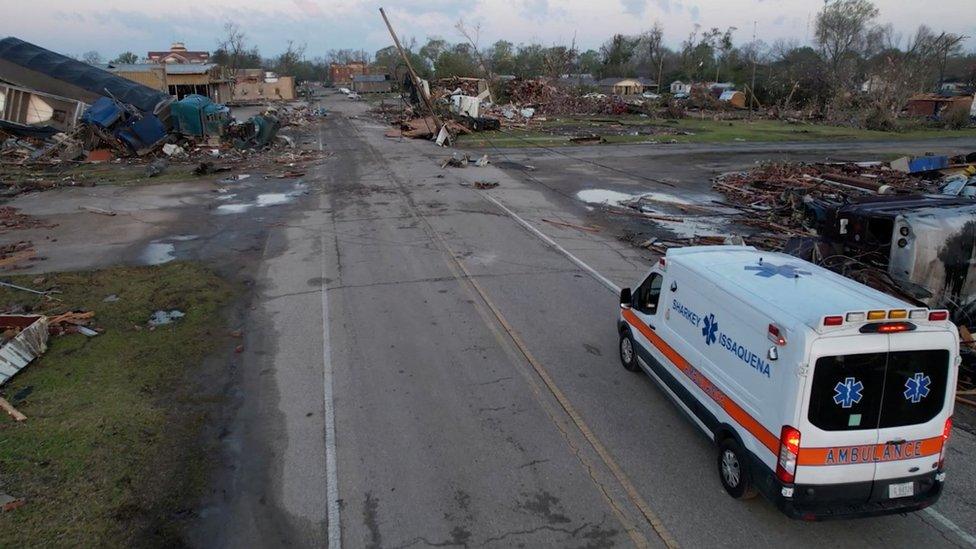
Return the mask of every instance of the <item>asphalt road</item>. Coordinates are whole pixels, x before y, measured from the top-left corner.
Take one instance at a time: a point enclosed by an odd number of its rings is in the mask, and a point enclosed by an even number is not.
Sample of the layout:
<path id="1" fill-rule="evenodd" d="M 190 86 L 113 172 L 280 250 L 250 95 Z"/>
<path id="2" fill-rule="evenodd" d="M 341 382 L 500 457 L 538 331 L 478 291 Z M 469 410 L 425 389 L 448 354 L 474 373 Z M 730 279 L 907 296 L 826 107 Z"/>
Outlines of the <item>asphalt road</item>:
<path id="1" fill-rule="evenodd" d="M 537 170 L 488 168 L 442 169 L 439 163 L 452 152 L 424 142 L 383 138 L 384 126 L 361 115 L 365 106 L 334 96 L 324 101 L 333 110 L 318 139 L 336 155 L 306 182 L 321 194 L 272 231 L 264 250 L 238 383 L 232 391 L 238 399 L 223 440 L 224 467 L 190 542 L 208 546 L 323 546 L 329 543 L 353 547 L 487 546 L 491 547 L 728 546 L 967 546 L 976 524 L 976 442 L 970 433 L 957 432 L 951 446 L 948 488 L 934 515 L 923 513 L 844 522 L 804 523 L 788 520 L 761 498 L 739 503 L 727 497 L 717 479 L 714 448 L 649 378 L 624 371 L 616 357 L 616 298 L 584 264 L 616 284 L 629 285 L 649 267 L 646 256 L 615 239 L 612 222 L 574 197 L 591 177 L 604 177 L 600 189 L 610 183 L 691 196 L 708 192 L 704 186 L 678 177 L 660 190 L 648 181 L 555 155 L 512 150 L 509 162 L 531 163 Z M 599 157 L 648 174 L 682 161 L 679 155 L 639 160 L 608 147 Z M 580 224 L 602 222 L 601 232 L 579 231 L 542 220 Z M 498 181 L 496 190 L 476 190 L 474 181 Z M 562 247 L 558 249 L 521 224 L 520 219 Z M 716 162 L 735 164 L 740 161 L 715 153 Z"/>

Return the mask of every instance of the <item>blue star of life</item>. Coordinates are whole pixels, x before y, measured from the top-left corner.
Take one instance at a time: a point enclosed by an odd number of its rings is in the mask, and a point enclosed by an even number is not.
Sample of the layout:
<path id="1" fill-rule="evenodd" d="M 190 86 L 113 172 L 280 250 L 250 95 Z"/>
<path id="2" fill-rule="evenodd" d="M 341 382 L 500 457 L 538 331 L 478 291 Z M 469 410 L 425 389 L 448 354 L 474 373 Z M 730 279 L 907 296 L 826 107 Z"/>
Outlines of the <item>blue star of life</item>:
<path id="1" fill-rule="evenodd" d="M 718 329 L 718 323 L 715 319 L 714 314 L 709 314 L 703 318 L 704 326 L 702 329 L 702 334 L 705 338 L 706 345 L 710 345 L 715 342 L 717 338 L 716 333 Z"/>
<path id="2" fill-rule="evenodd" d="M 746 266 L 744 269 L 748 271 L 756 271 L 756 275 L 761 277 L 768 278 L 776 276 L 783 276 L 787 278 L 797 278 L 803 275 L 808 275 L 812 274 L 810 271 L 804 270 L 797 265 L 789 264 L 778 265 L 764 262 L 756 266 Z"/>
<path id="3" fill-rule="evenodd" d="M 923 373 L 916 373 L 911 377 L 906 380 L 904 395 L 905 399 L 910 401 L 915 405 L 928 395 L 930 391 L 929 387 L 931 384 L 931 378 Z"/>
<path id="4" fill-rule="evenodd" d="M 862 393 L 864 386 L 862 382 L 858 381 L 853 377 L 848 377 L 842 382 L 838 382 L 834 389 L 834 402 L 842 407 L 846 409 L 851 407 L 862 399 Z"/>

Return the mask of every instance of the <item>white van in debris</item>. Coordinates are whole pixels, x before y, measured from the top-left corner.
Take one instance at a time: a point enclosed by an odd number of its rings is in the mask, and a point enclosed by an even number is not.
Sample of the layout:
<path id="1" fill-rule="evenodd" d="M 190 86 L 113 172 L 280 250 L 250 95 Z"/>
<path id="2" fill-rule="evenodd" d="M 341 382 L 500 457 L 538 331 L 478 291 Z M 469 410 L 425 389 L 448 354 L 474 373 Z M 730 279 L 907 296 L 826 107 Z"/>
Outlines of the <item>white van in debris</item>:
<path id="1" fill-rule="evenodd" d="M 636 289 L 621 290 L 620 357 L 627 370 L 645 370 L 718 446 L 718 472 L 725 490 L 736 499 L 762 493 L 790 517 L 808 520 L 879 515 L 917 510 L 933 504 L 942 492 L 945 475 L 943 466 L 950 430 L 959 360 L 959 336 L 946 311 L 918 308 L 822 268 L 784 254 L 761 252 L 749 246 L 705 246 L 669 250 Z"/>

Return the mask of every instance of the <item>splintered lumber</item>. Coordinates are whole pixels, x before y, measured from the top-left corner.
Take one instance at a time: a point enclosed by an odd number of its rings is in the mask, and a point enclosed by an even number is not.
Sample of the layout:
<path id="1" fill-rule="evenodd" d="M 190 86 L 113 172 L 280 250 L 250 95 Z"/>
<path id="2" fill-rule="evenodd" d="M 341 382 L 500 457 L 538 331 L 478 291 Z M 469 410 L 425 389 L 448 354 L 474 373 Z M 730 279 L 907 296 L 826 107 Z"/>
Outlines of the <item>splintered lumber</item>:
<path id="1" fill-rule="evenodd" d="M 19 422 L 25 421 L 27 417 L 15 408 L 4 398 L 0 397 L 0 407 L 16 421 Z"/>

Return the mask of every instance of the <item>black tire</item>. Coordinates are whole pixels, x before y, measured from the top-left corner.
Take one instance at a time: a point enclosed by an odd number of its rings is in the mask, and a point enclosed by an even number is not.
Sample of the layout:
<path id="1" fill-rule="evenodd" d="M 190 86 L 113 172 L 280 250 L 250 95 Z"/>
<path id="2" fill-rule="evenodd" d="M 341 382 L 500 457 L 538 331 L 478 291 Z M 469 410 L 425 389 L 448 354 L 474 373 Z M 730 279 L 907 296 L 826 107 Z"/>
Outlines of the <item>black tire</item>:
<path id="1" fill-rule="evenodd" d="M 626 330 L 621 333 L 618 347 L 621 363 L 626 370 L 633 372 L 640 372 L 640 367 L 637 360 L 636 346 L 629 331 Z"/>
<path id="2" fill-rule="evenodd" d="M 717 463 L 720 481 L 728 494 L 735 499 L 749 499 L 757 496 L 757 491 L 753 485 L 751 475 L 745 453 L 739 444 L 733 438 L 726 438 L 719 446 Z"/>

